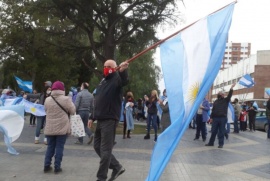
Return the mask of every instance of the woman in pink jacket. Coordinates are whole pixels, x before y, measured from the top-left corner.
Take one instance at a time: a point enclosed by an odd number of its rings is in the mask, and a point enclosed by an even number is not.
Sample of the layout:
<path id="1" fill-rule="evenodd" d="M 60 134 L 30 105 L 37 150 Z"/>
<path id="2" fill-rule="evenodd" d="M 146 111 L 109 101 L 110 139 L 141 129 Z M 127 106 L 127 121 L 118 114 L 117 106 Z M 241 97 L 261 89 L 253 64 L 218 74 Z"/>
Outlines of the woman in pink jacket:
<path id="1" fill-rule="evenodd" d="M 61 167 L 61 163 L 63 155 L 64 147 L 66 140 L 67 136 L 70 132 L 70 124 L 68 114 L 72 115 L 75 114 L 75 107 L 70 98 L 65 95 L 65 91 L 64 84 L 59 81 L 53 82 L 51 96 L 47 98 L 44 104 L 46 113 L 46 122 L 44 134 L 47 136 L 48 145 L 45 157 L 44 168 L 44 173 L 51 171 L 52 169 L 51 165 L 52 157 L 55 156 L 54 169 L 54 173 L 58 173 L 62 171 Z"/>

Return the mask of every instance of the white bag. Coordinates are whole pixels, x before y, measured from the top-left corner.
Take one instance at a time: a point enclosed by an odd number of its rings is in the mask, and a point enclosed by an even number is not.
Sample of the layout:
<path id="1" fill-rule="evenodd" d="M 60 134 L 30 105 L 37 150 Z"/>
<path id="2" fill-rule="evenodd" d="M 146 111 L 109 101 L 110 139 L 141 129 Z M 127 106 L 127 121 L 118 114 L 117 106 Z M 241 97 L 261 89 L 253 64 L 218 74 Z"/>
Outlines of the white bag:
<path id="1" fill-rule="evenodd" d="M 71 131 L 71 135 L 77 137 L 81 137 L 85 136 L 85 132 L 84 125 L 80 116 L 81 115 L 78 115 L 74 114 L 76 115 L 71 115 L 70 118 Z"/>

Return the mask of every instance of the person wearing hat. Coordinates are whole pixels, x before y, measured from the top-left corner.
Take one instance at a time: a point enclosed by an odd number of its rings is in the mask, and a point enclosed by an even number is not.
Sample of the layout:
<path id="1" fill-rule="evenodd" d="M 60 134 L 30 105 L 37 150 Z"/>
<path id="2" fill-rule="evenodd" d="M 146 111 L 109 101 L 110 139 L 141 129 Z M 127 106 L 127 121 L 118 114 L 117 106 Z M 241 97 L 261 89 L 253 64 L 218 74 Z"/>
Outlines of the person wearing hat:
<path id="1" fill-rule="evenodd" d="M 63 155 L 64 147 L 67 137 L 70 132 L 70 124 L 68 114 L 72 115 L 75 114 L 75 107 L 71 99 L 67 96 L 65 96 L 65 90 L 64 85 L 61 81 L 57 81 L 53 83 L 51 88 L 52 90 L 51 95 L 46 99 L 44 104 L 46 113 L 46 123 L 44 133 L 47 137 L 48 143 L 44 164 L 44 172 L 46 173 L 52 170 L 51 163 L 53 155 L 55 157 L 54 166 L 54 173 L 58 173 L 62 171 L 61 164 Z"/>
<path id="2" fill-rule="evenodd" d="M 223 148 L 224 142 L 224 137 L 226 130 L 225 131 L 225 126 L 227 122 L 227 116 L 228 106 L 232 96 L 233 92 L 233 87 L 235 86 L 235 82 L 231 87 L 227 97 L 225 97 L 225 93 L 224 91 L 220 91 L 217 96 L 217 100 L 213 103 L 212 113 L 211 111 L 210 119 L 212 119 L 212 125 L 211 136 L 209 142 L 204 146 L 214 146 L 215 139 L 218 132 L 218 136 L 219 144 L 218 148 Z"/>

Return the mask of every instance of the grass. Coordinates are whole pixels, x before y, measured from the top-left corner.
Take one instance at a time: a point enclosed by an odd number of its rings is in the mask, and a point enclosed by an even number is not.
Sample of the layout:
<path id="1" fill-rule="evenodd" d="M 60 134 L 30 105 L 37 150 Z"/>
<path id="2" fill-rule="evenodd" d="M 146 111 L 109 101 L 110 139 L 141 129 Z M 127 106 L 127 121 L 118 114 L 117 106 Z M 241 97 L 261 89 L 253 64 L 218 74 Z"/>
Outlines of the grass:
<path id="1" fill-rule="evenodd" d="M 146 134 L 146 129 L 145 131 L 146 127 L 146 122 L 144 125 L 136 124 L 134 124 L 134 130 L 131 131 L 133 135 L 136 134 Z M 123 133 L 123 123 L 119 123 L 116 129 L 116 134 L 118 134 L 122 135 Z M 154 130 L 151 130 L 151 134 L 154 133 Z M 158 134 L 162 131 L 158 130 Z M 94 126 L 96 126 L 96 123 L 94 123 Z"/>

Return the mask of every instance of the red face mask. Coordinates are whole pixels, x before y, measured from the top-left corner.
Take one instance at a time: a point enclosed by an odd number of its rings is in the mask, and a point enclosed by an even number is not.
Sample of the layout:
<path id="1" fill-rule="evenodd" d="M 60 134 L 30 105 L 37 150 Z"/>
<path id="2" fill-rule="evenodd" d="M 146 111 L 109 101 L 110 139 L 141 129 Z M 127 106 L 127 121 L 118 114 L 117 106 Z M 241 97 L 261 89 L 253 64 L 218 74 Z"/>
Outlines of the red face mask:
<path id="1" fill-rule="evenodd" d="M 114 68 L 107 68 L 107 67 L 103 69 L 103 73 L 105 77 L 106 77 L 110 74 L 116 71 L 115 70 Z"/>

